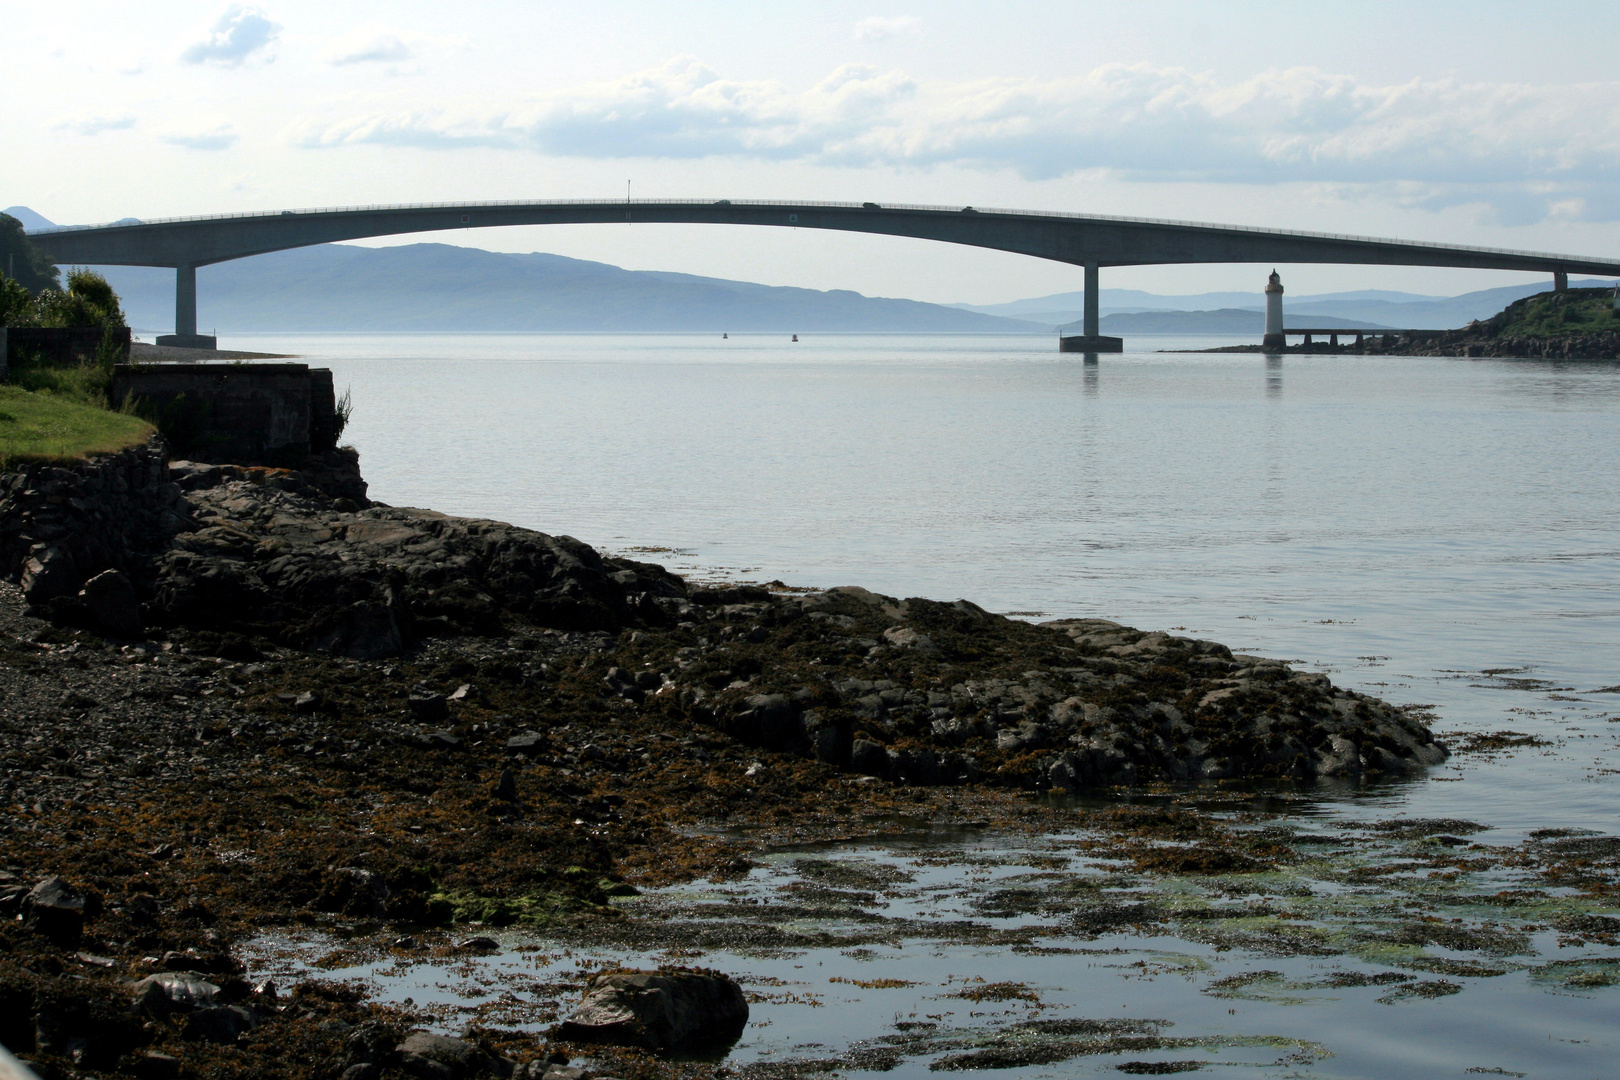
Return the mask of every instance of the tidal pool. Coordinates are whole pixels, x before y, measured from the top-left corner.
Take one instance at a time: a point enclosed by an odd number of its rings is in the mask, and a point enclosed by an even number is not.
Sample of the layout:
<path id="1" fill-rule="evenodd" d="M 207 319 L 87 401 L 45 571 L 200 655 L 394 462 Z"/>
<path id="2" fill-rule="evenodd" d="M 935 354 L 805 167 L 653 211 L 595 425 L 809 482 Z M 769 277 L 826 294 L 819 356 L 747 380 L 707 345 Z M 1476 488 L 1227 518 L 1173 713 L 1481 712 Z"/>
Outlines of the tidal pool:
<path id="1" fill-rule="evenodd" d="M 244 952 L 255 976 L 359 980 L 379 999 L 415 1006 L 425 1026 L 452 1032 L 471 1024 L 544 1033 L 577 1001 L 583 976 L 599 966 L 675 964 L 716 968 L 737 977 L 750 996 L 752 1020 L 726 1062 L 740 1076 L 885 1072 L 897 1077 L 985 1069 L 1010 1078 L 1210 1070 L 1229 1075 L 1389 1078 L 1484 1074 L 1580 1078 L 1604 1076 L 1612 1065 L 1620 991 L 1620 906 L 1582 894 L 1596 875 L 1612 875 L 1620 840 L 1574 828 L 1497 841 L 1484 821 L 1349 817 L 1310 801 L 1242 800 L 1200 808 L 1168 798 L 1136 802 L 1129 832 L 1086 828 L 1033 836 L 981 835 L 975 829 L 901 828 L 885 839 L 771 851 L 742 881 L 680 885 L 617 901 L 620 918 L 594 918 L 564 933 L 480 928 L 501 946 L 486 956 L 453 946 L 474 931 L 385 950 L 332 929 L 266 936 Z M 1206 818 L 1275 845 L 1277 867 L 1249 874 L 1140 871 L 1154 849 L 1187 850 L 1173 838 L 1191 820 Z"/>

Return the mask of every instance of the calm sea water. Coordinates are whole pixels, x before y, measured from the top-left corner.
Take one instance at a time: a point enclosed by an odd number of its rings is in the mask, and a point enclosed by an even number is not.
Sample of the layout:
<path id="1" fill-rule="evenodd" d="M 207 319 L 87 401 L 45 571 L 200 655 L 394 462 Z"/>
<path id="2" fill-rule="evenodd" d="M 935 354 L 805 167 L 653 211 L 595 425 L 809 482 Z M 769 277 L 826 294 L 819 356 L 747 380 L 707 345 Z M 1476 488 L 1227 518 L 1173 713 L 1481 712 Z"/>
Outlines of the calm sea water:
<path id="1" fill-rule="evenodd" d="M 1399 702 L 1433 705 L 1442 732 L 1515 730 L 1547 742 L 1510 756 L 1459 756 L 1417 782 L 1324 797 L 1304 812 L 1317 829 L 1400 815 L 1468 818 L 1490 826 L 1487 843 L 1516 844 L 1533 828 L 1580 827 L 1615 834 L 1620 790 L 1620 365 L 1612 363 L 1186 354 L 1157 351 L 1224 342 L 1136 338 L 1130 352 L 1088 364 L 1039 337 L 771 336 L 265 335 L 232 340 L 233 347 L 295 353 L 331 368 L 356 405 L 350 433 L 377 499 L 515 522 L 705 575 L 969 600 L 1031 618 L 1091 615 L 1206 637 L 1328 673 L 1337 682 Z M 1280 1033 L 1321 1043 L 1334 1058 L 1236 1066 L 1228 1075 L 1431 1076 L 1505 1066 L 1546 1076 L 1601 1076 L 1612 1055 L 1614 989 L 1548 992 L 1533 972 L 1463 979 L 1467 992 L 1434 1001 L 1375 1003 L 1376 988 L 1318 995 L 1302 1011 L 1286 996 L 1211 999 L 1213 973 L 1283 967 L 1297 982 L 1317 966 L 1193 941 L 1118 937 L 1118 957 L 1038 959 L 958 945 L 910 945 L 892 956 L 923 989 L 857 993 L 840 976 L 878 976 L 857 953 L 713 954 L 703 962 L 825 998 L 762 1003 L 736 1057 L 750 1061 L 881 1034 L 893 1007 L 928 1013 L 962 970 L 1032 980 L 1081 1015 L 1173 1016 L 1186 1034 Z M 947 918 L 990 878 L 928 884 L 926 858 L 910 865 L 922 918 Z M 437 968 L 357 969 L 387 995 L 477 1001 L 433 986 Z M 481 970 L 485 985 L 547 963 L 513 951 Z M 767 896 L 795 873 L 788 855 L 739 887 Z M 920 849 L 846 849 L 836 857 L 903 863 Z M 1101 1059 L 1008 1075 L 1069 1075 L 1114 1067 Z M 1328 926 L 1356 918 L 1356 900 L 1320 915 Z M 1340 887 L 1317 879 L 1302 894 L 1331 898 Z M 1003 856 L 1014 873 L 1027 852 Z M 919 1062 L 894 1075 L 928 1075 Z"/>

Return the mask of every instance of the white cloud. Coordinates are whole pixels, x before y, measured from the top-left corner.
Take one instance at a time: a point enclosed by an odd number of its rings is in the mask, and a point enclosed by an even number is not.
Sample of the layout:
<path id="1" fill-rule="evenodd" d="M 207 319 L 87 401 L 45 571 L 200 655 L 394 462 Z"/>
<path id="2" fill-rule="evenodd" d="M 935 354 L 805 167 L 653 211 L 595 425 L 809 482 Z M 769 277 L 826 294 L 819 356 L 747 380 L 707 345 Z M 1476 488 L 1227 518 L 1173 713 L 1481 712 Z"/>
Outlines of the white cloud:
<path id="1" fill-rule="evenodd" d="M 163 137 L 164 142 L 183 148 L 204 151 L 220 151 L 230 148 L 239 140 L 239 136 L 226 124 L 210 130 L 171 134 Z"/>
<path id="2" fill-rule="evenodd" d="M 485 103 L 338 117 L 303 125 L 296 141 L 311 148 L 366 143 L 428 147 L 497 146 L 586 159 L 723 157 L 850 166 L 1010 168 L 1032 181 L 1082 173 L 1126 180 L 1273 184 L 1294 181 L 1364 185 L 1408 184 L 1407 204 L 1492 206 L 1507 220 L 1537 220 L 1551 213 L 1607 214 L 1620 174 L 1620 82 L 1541 86 L 1430 80 L 1381 87 L 1303 67 L 1273 70 L 1230 83 L 1179 68 L 1109 64 L 1077 77 L 922 84 L 898 72 L 845 64 L 811 88 L 794 91 L 774 81 L 728 81 L 691 57 L 609 82 L 581 85 L 492 107 Z"/>
<path id="3" fill-rule="evenodd" d="M 920 20 L 910 16 L 882 17 L 875 16 L 862 19 L 855 25 L 853 33 L 856 40 L 879 40 L 913 32 L 920 27 Z"/>
<path id="4" fill-rule="evenodd" d="M 182 52 L 181 60 L 193 64 L 212 63 L 224 66 L 238 66 L 253 54 L 265 48 L 275 40 L 281 27 L 269 19 L 261 9 L 234 6 L 226 10 L 204 39 L 191 45 Z"/>
<path id="5" fill-rule="evenodd" d="M 358 28 L 337 42 L 328 52 L 326 58 L 329 63 L 338 66 L 366 63 L 398 63 L 414 58 L 415 50 L 405 34 L 386 28 L 370 26 Z"/>
<path id="6" fill-rule="evenodd" d="M 57 124 L 56 129 L 87 137 L 92 137 L 108 131 L 128 130 L 135 127 L 136 121 L 133 116 L 124 115 L 116 117 L 89 117 Z"/>

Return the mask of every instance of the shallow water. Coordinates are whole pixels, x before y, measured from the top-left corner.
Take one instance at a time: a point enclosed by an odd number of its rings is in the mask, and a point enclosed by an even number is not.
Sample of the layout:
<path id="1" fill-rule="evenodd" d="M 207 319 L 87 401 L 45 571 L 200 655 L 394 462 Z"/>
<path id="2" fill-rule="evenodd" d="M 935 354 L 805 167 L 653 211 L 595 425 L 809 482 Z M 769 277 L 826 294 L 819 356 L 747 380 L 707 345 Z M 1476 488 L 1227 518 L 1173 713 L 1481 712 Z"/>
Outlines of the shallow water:
<path id="1" fill-rule="evenodd" d="M 298 353 L 332 369 L 357 403 L 351 432 L 377 499 L 517 522 L 696 573 L 817 586 L 852 583 L 890 594 L 957 598 L 1033 618 L 1092 615 L 1204 637 L 1327 672 L 1336 682 L 1401 703 L 1431 704 L 1441 732 L 1514 731 L 1537 742 L 1495 754 L 1460 754 L 1419 783 L 1323 795 L 1293 811 L 1313 828 L 1394 816 L 1467 818 L 1492 826 L 1488 844 L 1519 844 L 1532 829 L 1574 826 L 1615 833 L 1620 690 L 1620 366 L 1614 363 L 1174 354 L 1151 351 L 1219 342 L 1136 339 L 1131 352 L 1087 364 L 1042 338 L 891 336 L 763 337 L 495 335 L 263 335 L 231 346 Z M 739 1056 L 811 1042 L 892 1034 L 893 1012 L 936 1012 L 945 974 L 973 973 L 1043 986 L 1044 1016 L 1166 1018 L 1163 1035 L 1287 1035 L 1319 1041 L 1334 1054 L 1302 1074 L 1387 1077 L 1500 1066 L 1543 1076 L 1600 1075 L 1590 1055 L 1608 1036 L 1618 990 L 1549 991 L 1523 970 L 1471 981 L 1458 995 L 1375 1004 L 1390 986 L 1302 992 L 1310 1004 L 1209 997 L 1205 985 L 1241 966 L 1222 953 L 1219 971 L 1127 977 L 1108 957 L 1043 957 L 956 945 L 942 951 L 902 947 L 906 976 L 932 989 L 849 992 L 863 1004 L 840 1009 L 849 986 L 816 982 L 823 1006 L 762 1004 Z M 781 960 L 712 955 L 703 962 L 783 979 L 796 963 L 855 979 L 875 964 L 834 953 Z M 1150 947 L 1210 962 L 1212 945 L 1132 937 L 1122 945 L 1133 963 Z M 1297 984 L 1311 960 L 1238 957 Z M 1204 1048 L 1182 1056 L 1257 1061 L 1255 1048 Z M 1070 1073 L 1090 1058 L 1036 1072 Z"/>
<path id="2" fill-rule="evenodd" d="M 319 933 L 262 940 L 250 960 L 257 973 L 295 974 L 317 961 L 328 977 L 365 980 L 381 997 L 412 1001 L 448 1031 L 470 1022 L 542 1032 L 573 1004 L 584 975 L 599 965 L 681 963 L 719 968 L 740 979 L 752 1000 L 750 1026 L 728 1057 L 733 1066 L 835 1061 L 839 1073 L 884 1072 L 915 1078 L 990 1051 L 1003 1056 L 996 1071 L 1010 1077 L 1111 1073 L 1123 1062 L 1205 1061 L 1257 1076 L 1417 1078 L 1498 1069 L 1544 1077 L 1596 1077 L 1612 1062 L 1619 956 L 1599 943 L 1574 944 L 1547 923 L 1603 910 L 1502 861 L 1488 829 L 1477 842 L 1307 830 L 1304 834 L 1331 841 L 1322 855 L 1267 874 L 1206 877 L 1142 876 L 1092 846 L 1086 834 L 964 840 L 917 834 L 888 841 L 777 853 L 740 883 L 684 885 L 620 904 L 659 929 L 664 951 L 625 942 L 594 945 L 517 931 L 500 933 L 507 950 L 492 958 L 400 952 L 381 960 L 347 952 L 342 939 Z M 1084 1019 L 1163 1040 L 1118 1044 L 1092 1036 L 1065 1050 L 1040 1026 Z M 1146 903 L 1160 913 L 1138 928 L 1099 926 L 1123 906 Z M 1476 869 L 1451 876 L 1459 852 Z"/>

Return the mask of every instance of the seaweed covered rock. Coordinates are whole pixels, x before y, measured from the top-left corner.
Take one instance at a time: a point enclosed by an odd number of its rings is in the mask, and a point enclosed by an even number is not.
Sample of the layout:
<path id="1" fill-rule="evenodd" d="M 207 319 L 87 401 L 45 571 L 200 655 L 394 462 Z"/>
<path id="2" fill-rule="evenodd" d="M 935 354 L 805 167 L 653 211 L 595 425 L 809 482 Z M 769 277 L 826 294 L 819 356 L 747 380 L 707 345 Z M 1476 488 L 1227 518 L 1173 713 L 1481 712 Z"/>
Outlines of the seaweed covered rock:
<path id="1" fill-rule="evenodd" d="M 772 596 L 701 609 L 738 643 L 674 659 L 665 696 L 681 702 L 698 718 L 751 745 L 800 752 L 860 773 L 912 784 L 958 783 L 987 777 L 1014 786 L 1074 789 L 1118 784 L 1396 775 L 1420 770 L 1448 756 L 1426 727 L 1396 707 L 1277 661 L 1234 653 L 1219 643 L 1138 630 L 1102 619 L 1063 620 L 1036 626 L 989 613 L 966 601 L 897 600 L 854 587 L 801 596 Z"/>
<path id="2" fill-rule="evenodd" d="M 749 1010 L 741 988 L 730 977 L 714 971 L 668 968 L 655 971 L 614 970 L 596 975 L 586 986 L 584 1000 L 557 1031 L 563 1040 L 639 1047 L 656 1051 L 689 1050 L 722 1046 L 736 1039 L 746 1025 Z"/>

